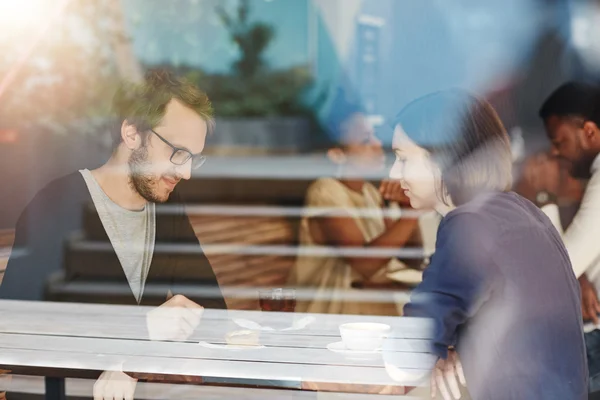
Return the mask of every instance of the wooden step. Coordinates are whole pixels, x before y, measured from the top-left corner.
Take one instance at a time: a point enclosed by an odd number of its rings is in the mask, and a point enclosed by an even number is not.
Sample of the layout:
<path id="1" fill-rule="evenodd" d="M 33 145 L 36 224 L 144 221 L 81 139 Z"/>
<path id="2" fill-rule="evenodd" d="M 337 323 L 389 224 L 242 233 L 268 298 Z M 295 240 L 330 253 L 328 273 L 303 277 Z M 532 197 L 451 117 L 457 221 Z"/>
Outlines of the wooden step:
<path id="1" fill-rule="evenodd" d="M 10 229 L 4 229 L 0 231 L 0 283 L 1 285 L 4 274 L 9 258 L 14 239 L 14 230 Z"/>
<path id="2" fill-rule="evenodd" d="M 296 229 L 285 216 L 244 216 L 220 215 L 192 215 L 189 221 L 202 244 L 226 244 L 243 246 L 266 245 L 295 245 Z M 294 257 L 274 255 L 209 254 L 208 257 L 220 283 L 224 285 L 246 287 L 279 287 L 284 285 L 295 261 Z M 104 281 L 115 277 L 107 276 L 101 266 L 107 255 L 105 251 L 83 251 L 74 246 L 69 246 L 69 251 L 65 258 L 66 279 L 95 279 Z M 84 215 L 84 226 L 87 231 L 84 238 L 75 239 L 75 243 L 104 236 L 103 227 L 97 224 L 97 219 L 90 218 L 89 210 L 86 218 Z M 255 299 L 226 299 L 230 307 L 242 309 L 256 309 L 257 303 Z M 14 230 L 0 232 L 0 248 L 12 246 Z M 169 259 L 167 255 L 158 250 L 154 257 Z M 4 267 L 0 258 L 0 270 Z M 188 277 L 193 280 L 198 277 Z"/>

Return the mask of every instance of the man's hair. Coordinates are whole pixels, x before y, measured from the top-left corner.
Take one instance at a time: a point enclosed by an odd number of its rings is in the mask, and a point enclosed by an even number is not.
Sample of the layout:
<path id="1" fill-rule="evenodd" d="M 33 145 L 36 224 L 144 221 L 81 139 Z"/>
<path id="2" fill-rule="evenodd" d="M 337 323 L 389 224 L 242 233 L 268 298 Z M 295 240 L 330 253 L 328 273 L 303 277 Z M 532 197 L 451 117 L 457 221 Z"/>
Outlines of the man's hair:
<path id="1" fill-rule="evenodd" d="M 493 107 L 486 101 L 475 97 L 462 90 L 452 89 L 427 95 L 408 104 L 396 117 L 394 126 L 399 125 L 410 139 L 417 145 L 429 151 L 434 162 L 441 168 L 441 180 L 454 204 L 458 206 L 469 201 L 481 193 L 492 191 L 508 191 L 512 184 L 512 159 L 509 139 L 505 129 Z M 444 196 L 437 193 L 443 201 Z"/>
<path id="2" fill-rule="evenodd" d="M 113 111 L 118 118 L 117 125 L 113 131 L 113 149 L 117 148 L 122 141 L 121 134 L 121 125 L 125 120 L 136 127 L 145 143 L 149 130 L 157 126 L 165 115 L 167 106 L 172 99 L 176 99 L 193 110 L 207 122 L 209 135 L 214 128 L 213 111 L 211 103 L 206 94 L 196 86 L 184 79 L 174 77 L 166 71 L 162 70 L 149 71 L 146 76 L 145 81 L 141 83 L 123 82 L 117 90 L 114 96 L 112 105 Z"/>
<path id="3" fill-rule="evenodd" d="M 544 121 L 553 116 L 564 118 L 581 118 L 587 121 L 591 121 L 595 123 L 600 127 L 600 107 L 599 109 L 600 88 L 595 85 L 579 82 L 567 82 L 556 89 L 544 102 L 539 111 L 539 115 Z"/>

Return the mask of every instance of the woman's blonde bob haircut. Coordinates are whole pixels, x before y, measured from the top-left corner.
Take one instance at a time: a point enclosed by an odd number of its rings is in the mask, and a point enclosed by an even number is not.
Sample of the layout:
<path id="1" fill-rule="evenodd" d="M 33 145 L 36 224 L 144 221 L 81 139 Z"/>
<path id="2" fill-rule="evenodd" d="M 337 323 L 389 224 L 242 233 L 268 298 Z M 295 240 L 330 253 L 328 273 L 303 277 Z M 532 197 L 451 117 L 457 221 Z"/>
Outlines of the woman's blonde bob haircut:
<path id="1" fill-rule="evenodd" d="M 512 185 L 512 158 L 509 138 L 503 125 L 493 107 L 487 102 L 459 89 L 453 89 L 429 94 L 410 103 L 398 114 L 394 122 L 394 126 L 399 125 L 409 138 L 416 144 L 429 152 L 433 161 L 440 167 L 443 193 L 440 197 L 444 201 L 448 195 L 455 206 L 460 206 L 482 193 L 496 191 L 509 191 Z"/>

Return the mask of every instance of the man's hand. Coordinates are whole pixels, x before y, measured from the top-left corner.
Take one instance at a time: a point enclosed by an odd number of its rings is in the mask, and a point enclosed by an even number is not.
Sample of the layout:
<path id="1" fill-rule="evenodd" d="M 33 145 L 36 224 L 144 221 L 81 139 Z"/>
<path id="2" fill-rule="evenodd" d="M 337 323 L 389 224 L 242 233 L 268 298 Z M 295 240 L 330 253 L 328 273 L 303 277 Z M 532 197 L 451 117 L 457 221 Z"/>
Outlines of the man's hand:
<path id="1" fill-rule="evenodd" d="M 440 392 L 444 400 L 458 400 L 461 396 L 459 382 L 459 380 L 461 385 L 466 387 L 466 381 L 461 363 L 460 362 L 458 355 L 454 350 L 450 350 L 447 359 L 438 359 L 431 376 L 431 394 L 432 398 L 436 398 L 438 390 Z"/>
<path id="2" fill-rule="evenodd" d="M 410 202 L 409 198 L 405 195 L 403 190 L 399 182 L 395 180 L 385 180 L 381 182 L 379 189 L 382 196 L 385 200 L 396 202 L 402 207 L 410 207 Z"/>
<path id="3" fill-rule="evenodd" d="M 523 196 L 535 203 L 539 202 L 537 198 L 539 193 L 546 193 L 554 195 L 558 195 L 559 189 L 561 185 L 561 168 L 558 160 L 547 153 L 539 153 L 528 158 L 525 162 L 522 168 L 522 176 L 516 186 L 516 191 Z"/>
<path id="4" fill-rule="evenodd" d="M 524 177 L 537 192 L 543 191 L 556 194 L 558 192 L 561 181 L 560 176 L 560 165 L 557 159 L 546 153 L 542 153 L 534 156 L 528 161 L 523 171 Z"/>
<path id="5" fill-rule="evenodd" d="M 600 313 L 600 303 L 598 299 L 597 294 L 596 288 L 592 284 L 587 278 L 587 277 L 584 273 L 579 279 L 581 290 L 581 294 L 582 298 L 581 301 L 583 320 L 586 321 L 591 321 L 595 324 L 598 324 L 599 320 L 598 317 L 598 313 Z"/>
<path id="6" fill-rule="evenodd" d="M 104 371 L 94 385 L 93 390 L 93 396 L 94 400 L 133 400 L 136 386 L 137 380 L 122 372 L 114 371 Z"/>
<path id="7" fill-rule="evenodd" d="M 151 311 L 147 315 L 147 324 L 150 340 L 163 341 L 183 341 L 189 338 L 200 323 L 204 308 L 181 295 L 175 295 L 169 300 L 157 308 Z"/>

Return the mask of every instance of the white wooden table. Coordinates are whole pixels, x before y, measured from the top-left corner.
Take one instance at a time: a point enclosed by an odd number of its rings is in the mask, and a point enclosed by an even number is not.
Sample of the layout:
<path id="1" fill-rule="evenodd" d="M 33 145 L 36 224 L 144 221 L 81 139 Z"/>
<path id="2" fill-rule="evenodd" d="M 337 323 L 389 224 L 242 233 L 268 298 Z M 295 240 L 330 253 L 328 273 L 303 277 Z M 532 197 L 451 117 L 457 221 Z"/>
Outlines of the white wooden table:
<path id="1" fill-rule="evenodd" d="M 386 343 L 386 360 L 393 359 L 396 366 L 412 377 L 425 375 L 433 363 L 433 357 L 427 353 L 429 325 L 427 321 L 409 318 L 287 313 L 271 313 L 244 311 L 205 310 L 201 324 L 186 342 L 161 342 L 149 340 L 146 327 L 146 314 L 151 308 L 141 307 L 39 302 L 28 302 L 0 300 L 0 369 L 7 369 L 25 375 L 47 376 L 47 398 L 60 399 L 64 397 L 64 378 L 92 378 L 102 371 L 120 369 L 127 373 L 156 375 L 200 377 L 203 384 L 222 385 L 250 385 L 261 387 L 347 392 L 374 391 L 381 386 L 392 388 L 395 393 L 404 393 L 404 386 L 417 384 L 413 381 L 392 380 L 386 371 L 383 355 L 379 353 L 358 356 L 335 353 L 327 349 L 328 344 L 340 341 L 338 325 L 349 322 L 382 322 L 394 328 Z M 202 347 L 199 341 L 224 345 L 227 332 L 244 329 L 237 324 L 238 319 L 254 321 L 262 326 L 276 326 L 276 331 L 260 331 L 260 344 L 265 347 L 240 350 Z M 285 331 L 279 329 L 309 317 L 312 322 L 302 329 Z"/>

